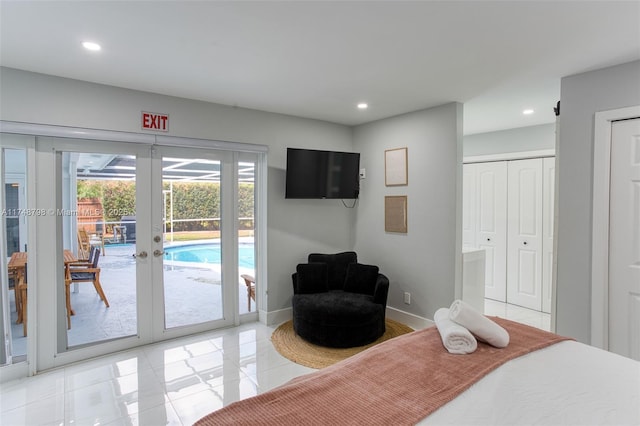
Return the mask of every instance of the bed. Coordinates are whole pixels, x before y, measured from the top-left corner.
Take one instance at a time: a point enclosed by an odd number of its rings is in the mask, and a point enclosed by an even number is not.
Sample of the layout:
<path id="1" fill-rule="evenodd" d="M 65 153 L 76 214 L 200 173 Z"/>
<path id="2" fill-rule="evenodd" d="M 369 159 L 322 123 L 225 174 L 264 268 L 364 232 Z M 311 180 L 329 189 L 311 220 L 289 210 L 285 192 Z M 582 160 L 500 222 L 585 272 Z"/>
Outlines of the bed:
<path id="1" fill-rule="evenodd" d="M 423 425 L 516 425 L 520 424 L 575 425 L 597 424 L 626 425 L 640 425 L 640 363 L 560 336 L 507 320 L 491 318 L 509 332 L 510 344 L 502 350 L 480 342 L 472 355 L 453 355 L 446 351 L 435 326 L 387 341 L 332 366 L 295 379 L 277 388 L 254 397 L 239 401 L 209 414 L 197 422 L 197 426 L 233 424 L 294 425 L 312 424 Z"/>

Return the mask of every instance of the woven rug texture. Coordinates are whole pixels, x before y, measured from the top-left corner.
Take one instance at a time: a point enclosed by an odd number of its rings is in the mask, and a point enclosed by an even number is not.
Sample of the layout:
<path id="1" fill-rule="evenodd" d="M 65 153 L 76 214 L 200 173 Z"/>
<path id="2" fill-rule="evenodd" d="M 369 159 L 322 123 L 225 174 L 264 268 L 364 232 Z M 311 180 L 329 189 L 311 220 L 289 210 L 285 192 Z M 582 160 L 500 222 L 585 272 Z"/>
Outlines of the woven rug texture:
<path id="1" fill-rule="evenodd" d="M 386 331 L 379 339 L 367 345 L 350 348 L 331 348 L 315 345 L 306 341 L 296 334 L 293 329 L 293 322 L 290 320 L 280 325 L 272 334 L 271 339 L 274 346 L 279 353 L 286 358 L 298 364 L 313 368 L 320 369 L 334 364 L 337 362 L 361 352 L 368 348 L 395 337 L 414 331 L 413 329 L 399 322 L 387 318 L 385 322 Z"/>

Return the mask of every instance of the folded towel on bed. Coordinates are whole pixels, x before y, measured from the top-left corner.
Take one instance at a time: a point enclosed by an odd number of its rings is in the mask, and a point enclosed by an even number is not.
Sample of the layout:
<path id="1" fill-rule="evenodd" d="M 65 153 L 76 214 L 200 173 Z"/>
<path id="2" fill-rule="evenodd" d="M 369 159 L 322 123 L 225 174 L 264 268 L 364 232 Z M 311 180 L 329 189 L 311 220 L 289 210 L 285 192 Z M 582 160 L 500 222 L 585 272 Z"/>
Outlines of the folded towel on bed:
<path id="1" fill-rule="evenodd" d="M 477 342 L 473 335 L 464 327 L 452 321 L 449 317 L 449 308 L 440 308 L 435 313 L 434 320 L 441 337 L 442 343 L 449 353 L 456 354 L 468 354 L 474 352 L 477 347 Z"/>
<path id="2" fill-rule="evenodd" d="M 469 305 L 461 300 L 455 300 L 449 309 L 449 318 L 467 329 L 479 340 L 499 348 L 503 348 L 507 346 L 509 342 L 509 335 L 507 331 L 499 325 L 479 312 Z"/>

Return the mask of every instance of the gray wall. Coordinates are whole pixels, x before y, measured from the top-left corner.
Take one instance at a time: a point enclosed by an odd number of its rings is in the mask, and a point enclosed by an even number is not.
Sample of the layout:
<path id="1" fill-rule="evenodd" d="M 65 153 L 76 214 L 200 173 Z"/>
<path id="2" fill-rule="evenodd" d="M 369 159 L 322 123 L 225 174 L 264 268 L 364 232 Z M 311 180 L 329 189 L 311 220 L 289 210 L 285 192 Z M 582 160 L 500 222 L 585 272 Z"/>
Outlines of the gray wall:
<path id="1" fill-rule="evenodd" d="M 454 103 L 438 107 L 390 118 L 359 126 L 354 129 L 354 150 L 361 153 L 361 167 L 366 168 L 366 180 L 362 180 L 356 225 L 356 250 L 362 263 L 376 264 L 390 280 L 389 306 L 430 319 L 438 308 L 450 305 L 456 296 L 456 283 L 460 257 L 460 240 L 456 207 L 460 205 L 460 171 L 462 135 L 462 104 Z M 408 234 L 385 233 L 384 225 L 384 199 L 385 195 L 408 195 Z M 384 177 L 384 150 L 408 147 L 408 186 L 386 187 Z M 403 292 L 411 292 L 411 305 L 406 305 L 403 301 Z"/>
<path id="2" fill-rule="evenodd" d="M 431 319 L 436 308 L 452 303 L 455 293 L 459 256 L 456 222 L 460 183 L 458 166 L 462 151 L 462 104 L 453 104 L 375 122 L 353 129 L 342 125 L 107 86 L 4 68 L 0 68 L 0 120 L 134 132 L 140 133 L 140 114 L 141 110 L 168 113 L 171 119 L 169 135 L 268 145 L 268 281 L 269 295 L 267 311 L 272 312 L 289 308 L 292 291 L 290 277 L 297 263 L 305 261 L 308 252 L 335 252 L 355 248 L 363 262 L 380 264 L 381 269 L 392 278 L 390 305 Z M 284 180 L 287 146 L 362 152 L 362 164 L 367 170 L 367 179 L 363 181 L 359 203 L 354 209 L 345 208 L 340 200 L 284 200 Z M 409 234 L 403 236 L 384 233 L 383 195 L 409 194 Z M 409 147 L 409 186 L 402 188 L 384 188 L 384 150 L 399 146 Z M 403 291 L 412 292 L 412 305 L 402 304 Z"/>
<path id="3" fill-rule="evenodd" d="M 290 307 L 291 285 L 290 275 L 298 262 L 304 260 L 307 252 L 320 250 L 335 251 L 351 248 L 353 244 L 353 225 L 356 212 L 344 208 L 339 200 L 319 200 L 297 201 L 284 199 L 284 171 L 286 164 L 286 147 L 290 146 L 350 151 L 352 147 L 352 130 L 348 127 L 325 122 L 154 94 L 66 79 L 0 67 L 0 120 L 133 132 L 140 133 L 140 111 L 168 113 L 171 121 L 168 135 L 268 145 L 268 277 L 269 295 L 267 311 L 273 311 Z"/>
<path id="4" fill-rule="evenodd" d="M 473 156 L 519 152 L 555 149 L 556 139 L 555 131 L 556 127 L 555 123 L 549 123 L 540 125 L 517 128 L 493 132 L 481 133 L 469 135 L 465 135 L 463 139 L 463 153 L 464 157 Z"/>
<path id="5" fill-rule="evenodd" d="M 560 138 L 557 149 L 558 165 L 558 237 L 557 304 L 556 329 L 559 334 L 571 336 L 582 342 L 590 343 L 591 279 L 592 210 L 594 127 L 594 116 L 595 112 L 640 105 L 640 60 L 625 64 L 563 78 L 561 82 L 561 111 L 559 129 Z"/>

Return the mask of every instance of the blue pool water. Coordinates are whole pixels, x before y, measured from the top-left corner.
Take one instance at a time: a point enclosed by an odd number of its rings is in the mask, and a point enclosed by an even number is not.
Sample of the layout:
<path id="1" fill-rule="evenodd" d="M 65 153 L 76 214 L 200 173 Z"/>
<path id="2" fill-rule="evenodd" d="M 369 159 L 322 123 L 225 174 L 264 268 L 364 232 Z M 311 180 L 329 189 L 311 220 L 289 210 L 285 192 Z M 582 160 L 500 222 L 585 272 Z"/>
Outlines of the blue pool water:
<path id="1" fill-rule="evenodd" d="M 164 248 L 164 260 L 185 262 L 219 264 L 221 260 L 221 248 L 220 244 L 214 243 L 204 243 L 200 244 L 192 244 L 167 247 Z M 239 244 L 239 266 L 247 268 L 254 269 L 254 244 Z"/>

